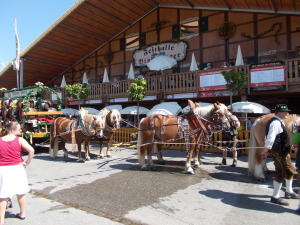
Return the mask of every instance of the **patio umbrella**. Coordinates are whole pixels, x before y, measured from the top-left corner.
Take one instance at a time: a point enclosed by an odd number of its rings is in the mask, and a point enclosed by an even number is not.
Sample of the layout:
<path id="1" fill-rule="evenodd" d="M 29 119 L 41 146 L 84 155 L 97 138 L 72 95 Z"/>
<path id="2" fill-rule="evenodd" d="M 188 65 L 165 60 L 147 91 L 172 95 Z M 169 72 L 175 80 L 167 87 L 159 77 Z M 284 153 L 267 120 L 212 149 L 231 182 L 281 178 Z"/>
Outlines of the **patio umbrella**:
<path id="1" fill-rule="evenodd" d="M 153 107 L 147 114 L 147 116 L 154 114 L 171 115 L 178 115 L 181 111 L 182 113 L 182 109 L 177 102 L 163 102 Z"/>
<path id="2" fill-rule="evenodd" d="M 87 107 L 83 107 L 84 110 L 88 111 L 88 114 L 98 115 L 100 112 L 100 111 L 94 108 Z"/>
<path id="3" fill-rule="evenodd" d="M 120 111 L 121 115 L 122 114 L 137 115 L 138 106 L 130 106 L 125 108 L 121 110 Z M 139 114 L 147 114 L 150 110 L 144 107 L 140 106 L 139 107 Z"/>
<path id="4" fill-rule="evenodd" d="M 105 67 L 103 79 L 103 83 L 110 82 L 108 76 L 108 74 L 106 69 Z"/>
<path id="5" fill-rule="evenodd" d="M 244 65 L 244 63 L 243 59 L 240 45 L 238 45 L 238 49 L 237 54 L 235 66 L 239 66 Z"/>
<path id="6" fill-rule="evenodd" d="M 86 72 L 84 72 L 82 84 L 88 84 L 88 80 L 87 77 Z"/>
<path id="7" fill-rule="evenodd" d="M 199 107 L 203 107 L 207 106 L 212 105 L 212 103 L 200 102 L 197 103 L 201 106 Z M 188 113 L 190 111 L 190 107 L 189 106 L 185 106 L 187 107 L 183 108 L 182 112 L 183 110 L 183 113 Z"/>
<path id="8" fill-rule="evenodd" d="M 132 62 L 130 68 L 128 75 L 128 79 L 134 79 L 135 77 L 134 76 L 134 72 Z"/>
<path id="9" fill-rule="evenodd" d="M 64 108 L 66 109 L 62 109 L 62 114 L 65 115 L 76 116 L 80 116 L 79 110 L 71 108 Z"/>
<path id="10" fill-rule="evenodd" d="M 61 88 L 63 88 L 67 85 L 66 82 L 64 74 L 62 80 L 61 84 Z"/>
<path id="11" fill-rule="evenodd" d="M 228 106 L 229 110 L 230 108 L 232 112 L 239 112 L 246 113 L 246 122 L 247 120 L 247 113 L 267 114 L 271 113 L 271 110 L 264 106 L 260 104 L 252 102 L 236 102 Z M 246 129 L 247 131 L 247 127 L 246 125 Z"/>
<path id="12" fill-rule="evenodd" d="M 160 55 L 162 56 L 158 56 L 153 59 L 148 63 L 147 62 L 147 67 L 151 70 L 160 71 L 172 68 L 173 66 L 177 64 L 177 61 L 175 59 L 168 56 L 164 56 Z"/>
<path id="13" fill-rule="evenodd" d="M 190 67 L 190 71 L 198 71 L 199 70 L 196 62 L 194 53 L 193 51 L 192 58 L 192 59 Z"/>

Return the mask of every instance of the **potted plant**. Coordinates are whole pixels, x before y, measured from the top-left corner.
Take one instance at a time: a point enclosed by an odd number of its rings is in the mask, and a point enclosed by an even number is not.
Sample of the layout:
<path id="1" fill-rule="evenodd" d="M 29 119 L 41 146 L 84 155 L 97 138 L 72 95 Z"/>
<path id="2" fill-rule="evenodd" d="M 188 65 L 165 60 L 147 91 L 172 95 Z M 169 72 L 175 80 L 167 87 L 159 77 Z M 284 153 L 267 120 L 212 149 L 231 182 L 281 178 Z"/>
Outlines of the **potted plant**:
<path id="1" fill-rule="evenodd" d="M 67 97 L 82 100 L 86 100 L 89 94 L 89 91 L 86 84 L 82 84 L 76 83 L 77 84 L 67 85 L 65 87 L 66 91 L 66 95 Z M 79 103 L 79 107 L 80 109 L 80 105 Z"/>

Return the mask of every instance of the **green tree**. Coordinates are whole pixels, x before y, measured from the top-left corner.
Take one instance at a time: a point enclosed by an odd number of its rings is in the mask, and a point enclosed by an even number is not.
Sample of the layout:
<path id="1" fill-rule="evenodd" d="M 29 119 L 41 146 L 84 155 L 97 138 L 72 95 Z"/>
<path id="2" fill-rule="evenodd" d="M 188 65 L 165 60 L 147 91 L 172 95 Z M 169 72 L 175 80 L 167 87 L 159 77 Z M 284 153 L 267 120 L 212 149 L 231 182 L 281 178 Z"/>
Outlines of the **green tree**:
<path id="1" fill-rule="evenodd" d="M 67 97 L 70 97 L 81 100 L 86 100 L 89 94 L 89 91 L 86 84 L 82 84 L 76 83 L 77 84 L 67 85 L 65 86 L 66 92 Z M 79 107 L 80 109 L 80 105 L 79 103 Z"/>
<path id="2" fill-rule="evenodd" d="M 139 103 L 146 95 L 146 80 L 143 78 L 137 79 L 139 78 L 135 78 L 130 85 L 128 90 L 129 96 L 132 100 L 137 101 L 137 105 L 138 109 L 137 115 L 138 125 L 139 123 Z"/>
<path id="3" fill-rule="evenodd" d="M 232 92 L 238 92 L 244 87 L 245 83 L 247 80 L 247 74 L 243 72 L 239 72 L 233 69 L 229 71 L 222 71 L 221 73 L 223 76 L 226 82 L 226 86 L 227 88 L 230 92 L 230 105 L 232 105 Z"/>

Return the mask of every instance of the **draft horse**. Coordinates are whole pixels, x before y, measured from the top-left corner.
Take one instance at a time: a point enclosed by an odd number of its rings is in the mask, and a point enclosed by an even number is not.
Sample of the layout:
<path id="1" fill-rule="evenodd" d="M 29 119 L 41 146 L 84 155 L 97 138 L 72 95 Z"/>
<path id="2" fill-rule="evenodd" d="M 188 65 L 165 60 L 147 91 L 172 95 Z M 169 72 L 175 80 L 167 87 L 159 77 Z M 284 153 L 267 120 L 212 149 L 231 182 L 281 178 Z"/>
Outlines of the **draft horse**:
<path id="1" fill-rule="evenodd" d="M 100 140 L 100 147 L 99 154 L 99 158 L 103 158 L 104 156 L 103 152 L 102 154 L 103 146 L 103 141 L 108 141 L 107 144 L 106 157 L 112 157 L 110 152 L 111 148 L 111 145 L 113 140 L 113 136 L 117 130 L 118 129 L 120 128 L 121 120 L 121 114 L 118 109 L 113 109 L 109 111 L 104 110 L 103 112 L 102 110 L 102 115 L 101 117 L 104 122 L 104 125 L 103 136 Z"/>
<path id="2" fill-rule="evenodd" d="M 265 138 L 266 126 L 268 122 L 275 114 L 268 114 L 263 116 L 256 119 L 251 128 L 251 134 L 249 142 L 248 165 L 248 169 L 249 175 L 260 181 L 265 181 L 266 179 L 264 172 L 268 171 L 266 164 L 266 160 L 262 159 L 261 155 L 265 150 L 264 146 L 265 144 Z M 283 120 L 286 126 L 291 143 L 292 143 L 292 138 L 294 134 L 297 130 L 298 125 L 300 125 L 300 116 L 293 114 L 287 116 L 287 118 Z"/>
<path id="3" fill-rule="evenodd" d="M 85 155 L 85 160 L 90 160 L 89 140 L 94 136 L 96 136 L 99 138 L 103 136 L 104 123 L 103 119 L 99 116 L 93 115 L 88 114 L 86 110 L 80 109 L 80 118 L 76 119 L 69 119 L 64 117 L 60 117 L 56 119 L 51 125 L 50 138 L 50 147 L 49 149 L 51 157 L 54 159 L 57 157 L 57 153 L 59 149 L 59 141 L 60 143 L 60 147 L 63 149 L 65 158 L 68 158 L 68 152 L 65 147 L 65 143 L 69 141 L 76 142 L 78 150 L 78 161 L 83 161 L 81 153 L 81 147 L 82 141 L 84 141 Z M 72 146 L 72 151 L 75 151 Z"/>
<path id="4" fill-rule="evenodd" d="M 162 148 L 163 143 L 154 143 L 157 142 L 172 142 L 176 143 L 184 141 L 186 143 L 187 157 L 185 168 L 185 172 L 189 174 L 194 174 L 194 170 L 191 166 L 191 159 L 197 143 L 201 141 L 207 141 L 214 129 L 208 122 L 195 113 L 196 105 L 191 100 L 187 100 L 191 110 L 186 116 L 175 116 L 155 114 L 142 119 L 139 125 L 138 138 L 138 160 L 142 170 L 155 170 L 152 159 L 152 149 L 153 147 L 157 148 L 157 156 L 159 161 L 162 161 L 161 146 Z M 216 104 L 214 104 L 214 112 L 221 122 L 224 127 L 229 128 L 230 124 L 221 108 Z M 145 162 L 145 156 L 147 153 L 147 165 Z"/>

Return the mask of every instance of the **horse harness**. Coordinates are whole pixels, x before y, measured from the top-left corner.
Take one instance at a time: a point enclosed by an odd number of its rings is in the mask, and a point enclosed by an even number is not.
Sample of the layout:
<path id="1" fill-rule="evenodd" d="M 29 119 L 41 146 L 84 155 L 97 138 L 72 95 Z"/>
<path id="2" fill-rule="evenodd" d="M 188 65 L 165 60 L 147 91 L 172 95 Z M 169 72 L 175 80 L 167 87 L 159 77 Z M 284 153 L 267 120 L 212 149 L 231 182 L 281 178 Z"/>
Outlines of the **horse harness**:
<path id="1" fill-rule="evenodd" d="M 166 124 L 166 122 L 167 116 L 163 115 L 163 120 L 161 128 L 160 133 L 162 136 L 165 132 L 165 128 L 166 126 L 177 125 L 178 127 L 178 138 L 176 139 L 170 139 L 166 141 L 170 142 L 179 140 L 184 139 L 186 144 L 186 150 L 188 153 L 190 148 L 189 137 L 194 135 L 198 133 L 200 133 L 199 138 L 198 136 L 197 142 L 202 138 L 208 139 L 211 134 L 212 129 L 210 126 L 206 127 L 204 125 L 201 120 L 205 119 L 197 115 L 193 112 L 189 112 L 189 113 L 184 115 L 177 118 L 177 124 Z M 153 133 L 155 125 L 154 124 L 155 117 L 151 117 L 150 122 L 150 129 Z M 189 130 L 189 121 L 196 128 L 192 130 Z M 156 135 L 153 135 L 153 138 L 152 143 L 156 142 L 154 141 L 159 141 Z"/>

